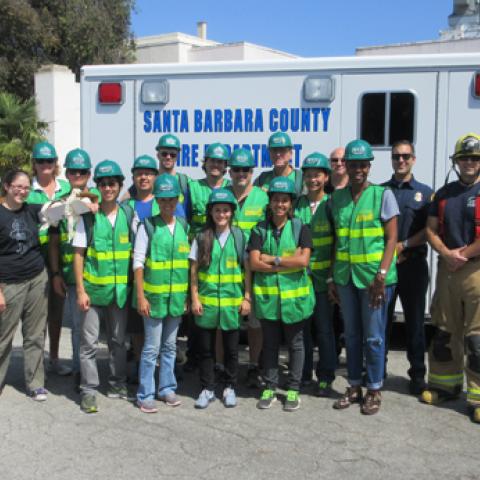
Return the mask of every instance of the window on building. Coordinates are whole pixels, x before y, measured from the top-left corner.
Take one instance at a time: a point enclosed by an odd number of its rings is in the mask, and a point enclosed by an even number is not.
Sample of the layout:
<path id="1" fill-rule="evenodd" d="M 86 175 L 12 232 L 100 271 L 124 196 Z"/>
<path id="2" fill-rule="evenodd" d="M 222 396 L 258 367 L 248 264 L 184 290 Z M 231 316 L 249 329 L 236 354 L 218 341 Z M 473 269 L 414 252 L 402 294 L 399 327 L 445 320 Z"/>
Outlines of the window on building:
<path id="1" fill-rule="evenodd" d="M 360 127 L 361 138 L 367 140 L 372 146 L 390 146 L 397 141 L 405 139 L 414 142 L 415 103 L 413 94 L 409 92 L 380 92 L 364 94 L 361 100 L 361 129 Z"/>

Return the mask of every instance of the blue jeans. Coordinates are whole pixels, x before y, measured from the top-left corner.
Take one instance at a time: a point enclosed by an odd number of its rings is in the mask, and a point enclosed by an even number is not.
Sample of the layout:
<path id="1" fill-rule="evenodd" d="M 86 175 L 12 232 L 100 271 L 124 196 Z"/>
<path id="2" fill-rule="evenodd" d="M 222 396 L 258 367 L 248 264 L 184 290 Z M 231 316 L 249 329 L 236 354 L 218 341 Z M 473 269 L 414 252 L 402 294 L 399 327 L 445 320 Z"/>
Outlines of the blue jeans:
<path id="1" fill-rule="evenodd" d="M 374 309 L 369 306 L 369 294 L 368 289 L 358 289 L 351 281 L 345 286 L 337 285 L 344 321 L 345 339 L 347 358 L 348 381 L 351 386 L 362 385 L 362 371 L 364 356 L 366 361 L 367 389 L 376 390 L 381 388 L 383 384 L 385 361 L 385 337 L 387 318 L 387 308 L 393 294 L 394 288 L 393 284 L 385 287 L 385 299 L 379 307 Z"/>
<path id="2" fill-rule="evenodd" d="M 327 293 L 315 292 L 316 301 L 313 315 L 305 322 L 304 333 L 305 361 L 303 371 L 302 380 L 311 380 L 313 367 L 313 348 L 315 343 L 318 347 L 319 355 L 316 371 L 316 375 L 319 382 L 323 382 L 332 383 L 335 378 L 335 371 L 337 364 L 337 360 L 333 314 L 333 306 L 328 299 Z M 312 323 L 313 325 L 313 334 L 312 331 Z"/>
<path id="3" fill-rule="evenodd" d="M 137 393 L 137 397 L 138 401 L 153 400 L 155 397 L 155 382 L 154 377 L 157 359 L 160 352 L 160 362 L 158 395 L 163 396 L 176 391 L 177 385 L 174 369 L 176 358 L 176 340 L 178 328 L 181 321 L 181 317 L 166 317 L 162 319 L 145 317 L 144 318 L 145 339 L 140 361 L 139 382 L 139 387 Z"/>

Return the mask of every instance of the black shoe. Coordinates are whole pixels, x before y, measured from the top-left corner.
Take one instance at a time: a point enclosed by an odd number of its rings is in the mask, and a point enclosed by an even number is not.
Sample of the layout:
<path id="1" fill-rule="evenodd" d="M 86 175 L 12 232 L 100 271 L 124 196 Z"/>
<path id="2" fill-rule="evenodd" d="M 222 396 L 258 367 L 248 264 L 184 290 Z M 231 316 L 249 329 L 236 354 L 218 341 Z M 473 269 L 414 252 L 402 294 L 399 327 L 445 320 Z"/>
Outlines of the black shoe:
<path id="1" fill-rule="evenodd" d="M 264 383 L 263 382 L 258 367 L 250 367 L 247 371 L 246 381 L 246 385 L 248 388 L 257 389 L 264 387 Z"/>
<path id="2" fill-rule="evenodd" d="M 417 396 L 422 394 L 422 393 L 426 388 L 426 384 L 424 380 L 425 379 L 419 378 L 421 379 L 411 379 L 409 383 L 409 393 L 412 395 Z"/>

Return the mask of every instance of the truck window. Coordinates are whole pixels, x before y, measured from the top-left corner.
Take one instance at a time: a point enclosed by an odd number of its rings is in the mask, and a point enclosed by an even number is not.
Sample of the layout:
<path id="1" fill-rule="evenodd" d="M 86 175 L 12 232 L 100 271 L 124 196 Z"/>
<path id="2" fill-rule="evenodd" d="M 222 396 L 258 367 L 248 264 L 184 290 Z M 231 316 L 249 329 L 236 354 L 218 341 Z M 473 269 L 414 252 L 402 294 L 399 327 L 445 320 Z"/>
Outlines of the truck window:
<path id="1" fill-rule="evenodd" d="M 378 93 L 368 93 L 363 95 L 360 103 L 361 113 L 360 117 L 361 121 L 360 129 L 361 138 L 367 140 L 372 146 L 390 146 L 396 141 L 405 139 L 414 142 L 414 136 L 415 103 L 413 94 L 409 92 L 380 92 Z"/>

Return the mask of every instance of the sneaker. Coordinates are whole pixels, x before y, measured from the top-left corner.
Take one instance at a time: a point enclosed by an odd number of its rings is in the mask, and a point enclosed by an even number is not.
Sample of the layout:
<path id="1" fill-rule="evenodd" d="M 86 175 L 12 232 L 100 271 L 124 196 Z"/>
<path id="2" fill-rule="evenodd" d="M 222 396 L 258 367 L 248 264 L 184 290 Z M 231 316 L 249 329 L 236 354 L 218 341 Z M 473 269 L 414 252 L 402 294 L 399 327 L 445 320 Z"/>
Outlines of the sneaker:
<path id="1" fill-rule="evenodd" d="M 318 397 L 326 398 L 331 397 L 332 393 L 333 393 L 332 388 L 330 383 L 324 381 L 320 381 L 322 382 L 319 382 L 317 388 L 314 394 Z"/>
<path id="2" fill-rule="evenodd" d="M 141 412 L 146 413 L 157 413 L 158 409 L 154 400 L 145 400 L 143 401 L 137 400 L 137 405 Z"/>
<path id="3" fill-rule="evenodd" d="M 258 389 L 263 387 L 262 380 L 258 367 L 249 367 L 247 371 L 246 382 L 246 383 L 247 388 L 256 388 Z"/>
<path id="4" fill-rule="evenodd" d="M 424 403 L 431 405 L 436 405 L 443 402 L 456 399 L 458 396 L 458 394 L 454 394 L 440 390 L 436 390 L 431 388 L 427 388 L 420 394 L 420 400 Z"/>
<path id="5" fill-rule="evenodd" d="M 232 408 L 236 406 L 237 405 L 237 401 L 235 392 L 233 388 L 228 387 L 224 389 L 223 394 L 223 400 L 224 406 L 228 408 Z"/>
<path id="6" fill-rule="evenodd" d="M 170 392 L 165 395 L 159 395 L 158 398 L 160 401 L 164 402 L 167 406 L 174 407 L 181 405 L 181 401 L 174 392 Z"/>
<path id="7" fill-rule="evenodd" d="M 298 410 L 300 405 L 300 401 L 299 392 L 294 390 L 288 390 L 286 399 L 283 408 L 284 411 L 289 411 L 287 412 Z"/>
<path id="8" fill-rule="evenodd" d="M 353 387 L 347 387 L 344 395 L 334 402 L 333 408 L 338 409 L 343 409 L 348 408 L 351 404 L 356 403 L 361 403 L 363 398 L 361 386 L 355 386 Z"/>
<path id="9" fill-rule="evenodd" d="M 50 372 L 60 376 L 67 376 L 72 374 L 72 370 L 71 368 L 61 364 L 59 360 L 57 359 L 52 360 L 52 358 L 49 362 L 48 367 L 48 372 Z"/>
<path id="10" fill-rule="evenodd" d="M 81 403 L 81 410 L 84 412 L 89 414 L 98 412 L 98 408 L 96 398 L 96 396 L 91 394 L 87 394 L 82 396 Z"/>
<path id="11" fill-rule="evenodd" d="M 201 392 L 194 405 L 196 409 L 204 409 L 208 407 L 210 403 L 214 401 L 216 397 L 214 392 L 206 389 L 203 389 Z"/>
<path id="12" fill-rule="evenodd" d="M 378 390 L 367 390 L 367 392 L 361 407 L 361 413 L 365 415 L 372 415 L 376 414 L 379 410 L 381 405 L 381 392 Z"/>
<path id="13" fill-rule="evenodd" d="M 264 389 L 261 396 L 257 404 L 257 408 L 260 409 L 269 409 L 276 400 L 277 400 L 275 391 L 270 389 Z"/>
<path id="14" fill-rule="evenodd" d="M 135 398 L 130 395 L 129 395 L 127 387 L 123 386 L 111 386 L 108 391 L 107 393 L 107 397 L 111 399 L 122 399 L 131 401 Z"/>
<path id="15" fill-rule="evenodd" d="M 27 395 L 32 398 L 32 400 L 39 402 L 42 402 L 47 400 L 47 396 L 48 392 L 45 388 L 41 387 L 34 390 L 28 392 Z"/>

